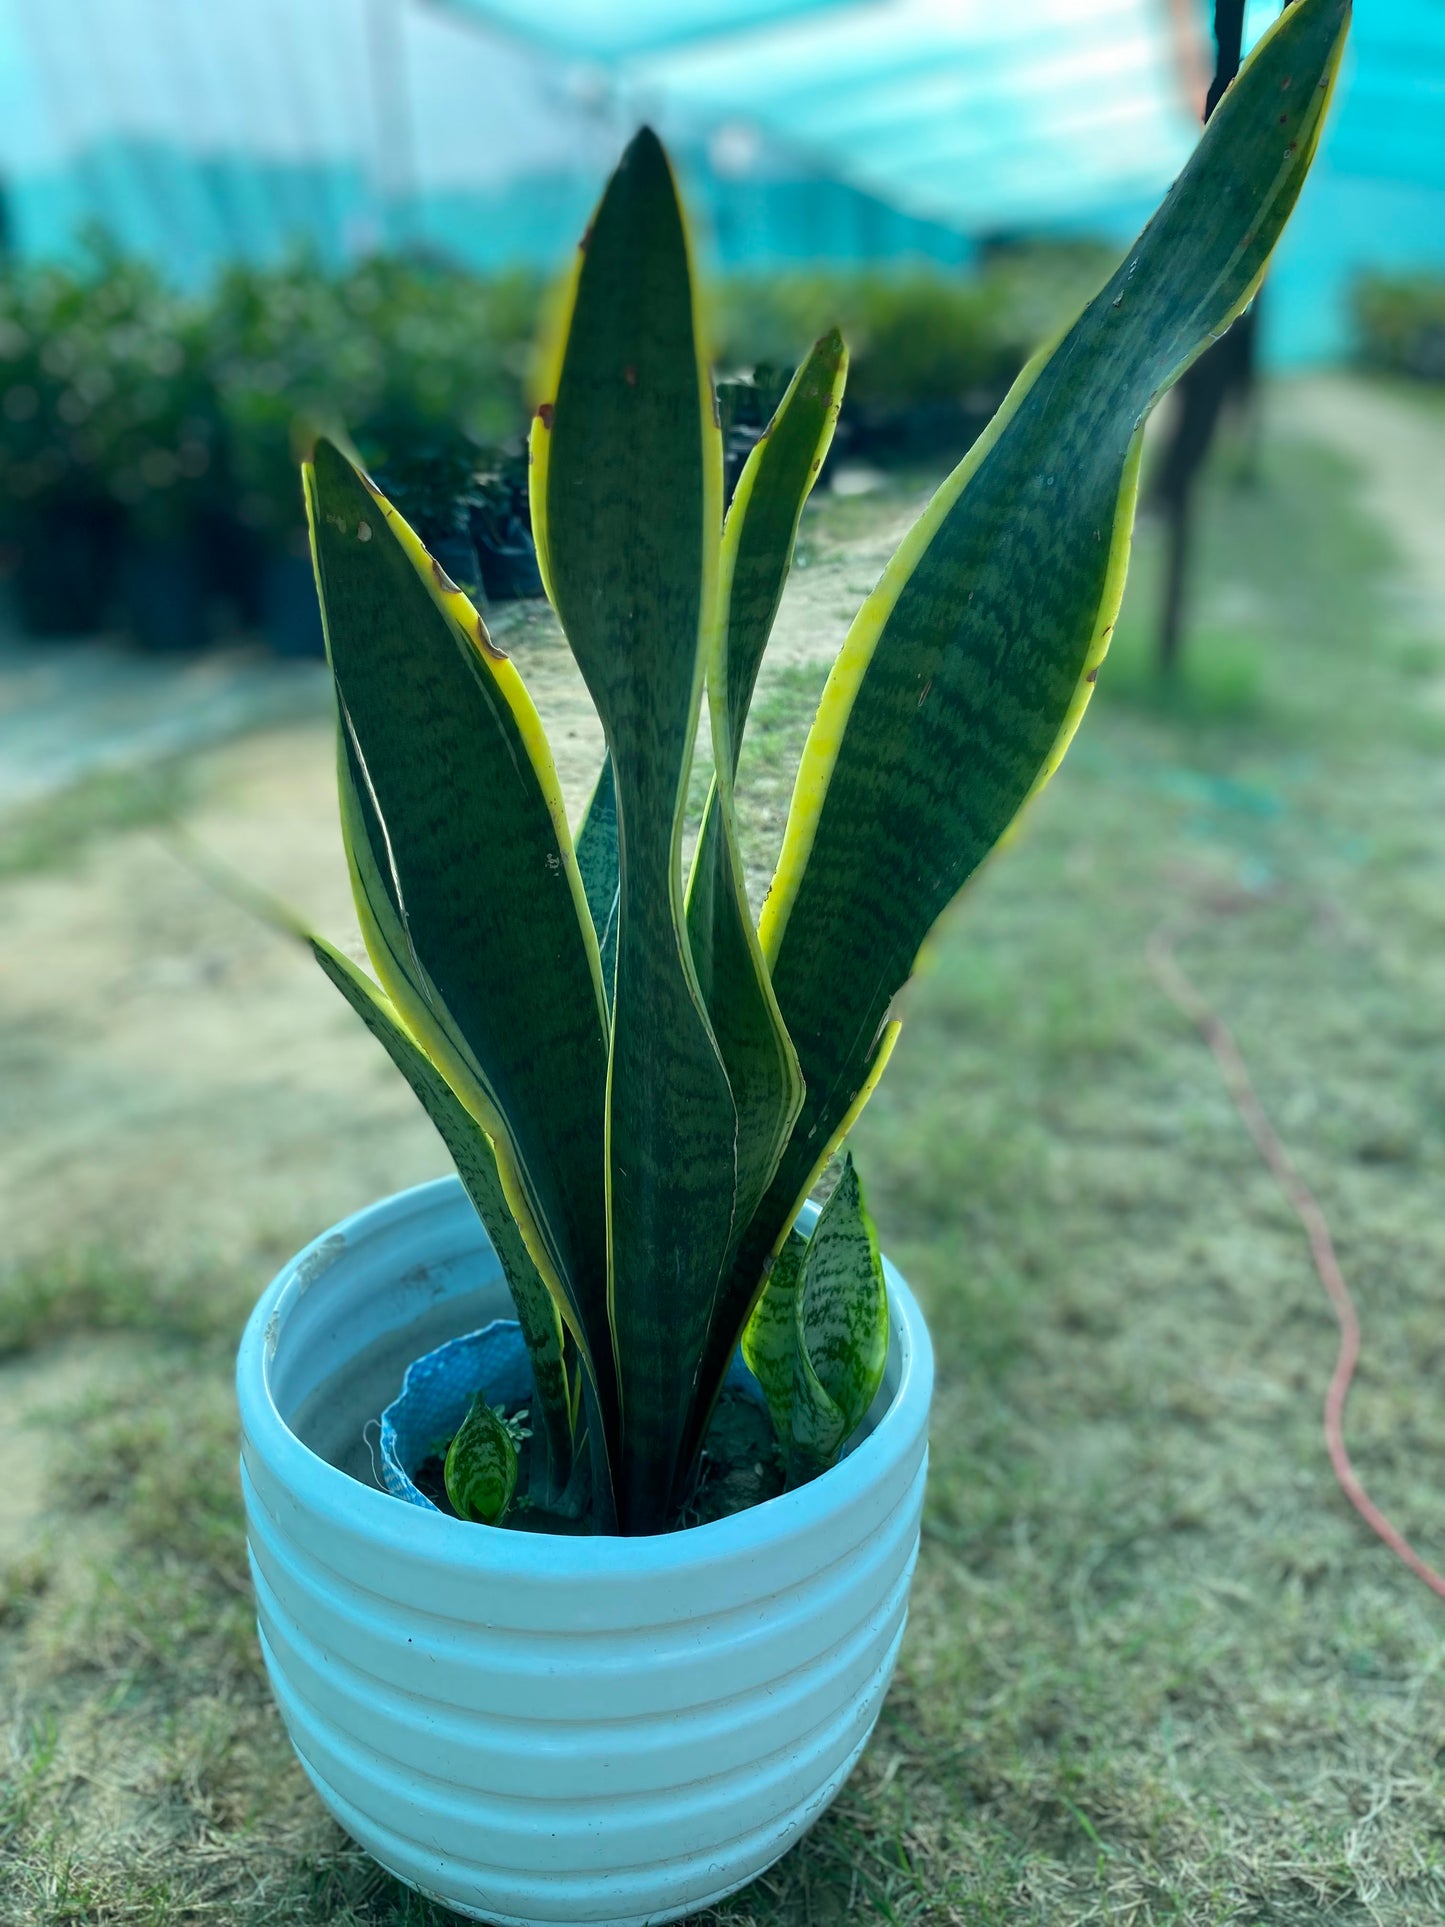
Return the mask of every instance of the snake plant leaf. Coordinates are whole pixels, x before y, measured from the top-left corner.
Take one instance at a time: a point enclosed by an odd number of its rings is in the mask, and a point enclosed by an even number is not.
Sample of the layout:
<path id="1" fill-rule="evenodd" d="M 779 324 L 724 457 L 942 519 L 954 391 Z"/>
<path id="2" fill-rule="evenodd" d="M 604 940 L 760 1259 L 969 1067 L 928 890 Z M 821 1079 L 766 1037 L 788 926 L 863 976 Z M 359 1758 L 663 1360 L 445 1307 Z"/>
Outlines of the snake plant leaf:
<path id="1" fill-rule="evenodd" d="M 797 1338 L 797 1301 L 808 1240 L 792 1229 L 769 1267 L 762 1291 L 744 1329 L 741 1341 L 742 1357 L 759 1382 L 778 1439 L 787 1457 L 792 1437 L 792 1414 Z"/>
<path id="2" fill-rule="evenodd" d="M 802 510 L 827 454 L 841 402 L 848 353 L 836 329 L 814 345 L 744 467 L 724 528 L 720 569 L 718 630 L 707 677 L 715 769 L 697 845 L 688 896 L 688 928 L 695 963 L 738 1113 L 738 1168 L 734 1247 L 745 1233 L 777 1169 L 803 1101 L 802 1074 L 774 996 L 748 905 L 735 810 L 734 783 L 741 740 L 756 679 L 790 567 Z M 690 1446 L 699 1439 L 755 1288 L 756 1268 L 744 1276 L 730 1262 L 720 1297 Z"/>
<path id="3" fill-rule="evenodd" d="M 800 1288 L 796 1295 L 798 1379 L 795 1383 L 793 1437 L 798 1453 L 821 1469 L 828 1465 L 865 1416 L 883 1379 L 888 1347 L 888 1310 L 886 1286 L 875 1227 L 868 1213 L 854 1163 L 850 1154 L 808 1240 Z M 842 1431 L 830 1445 L 834 1420 Z"/>
<path id="4" fill-rule="evenodd" d="M 934 922 L 1058 763 L 1080 718 L 1107 646 L 1123 588 L 1144 420 L 1162 393 L 1250 300 L 1301 186 L 1317 143 L 1347 29 L 1350 0 L 1295 0 L 1265 36 L 1214 114 L 1185 170 L 1115 275 L 1052 349 L 1026 368 L 993 424 L 936 496 L 859 612 L 828 682 L 802 758 L 777 871 L 760 920 L 763 946 L 807 1085 L 805 1104 L 753 1240 L 766 1251 L 791 1218 L 821 1150 L 859 1094 L 891 1005 Z"/>
<path id="5" fill-rule="evenodd" d="M 617 957 L 606 1121 L 610 1312 L 619 1380 L 624 1484 L 617 1497 L 623 1531 L 664 1530 L 675 1508 L 679 1450 L 732 1229 L 737 1113 L 696 979 L 686 934 L 681 877 L 683 814 L 715 589 L 721 497 L 721 451 L 709 380 L 700 360 L 688 244 L 670 168 L 656 137 L 644 129 L 630 145 L 602 198 L 577 266 L 565 325 L 532 430 L 532 495 L 549 593 L 604 726 L 615 780 L 619 852 Z"/>
<path id="6" fill-rule="evenodd" d="M 609 918 L 618 888 L 617 812 L 612 761 L 609 754 L 604 760 L 577 834 L 576 847 L 578 866 L 586 900 L 599 940 Z"/>
<path id="7" fill-rule="evenodd" d="M 604 993 L 609 1012 L 611 1008 L 615 982 L 617 927 L 619 906 L 616 790 L 610 754 L 605 759 L 577 835 L 577 852 L 579 871 L 599 942 Z"/>
<path id="8" fill-rule="evenodd" d="M 689 886 L 688 929 L 694 960 L 742 1114 L 739 1082 L 747 1081 L 747 1066 L 730 1050 L 722 1032 L 733 990 L 750 1005 L 748 1015 L 760 1053 L 767 1059 L 781 1055 L 788 1068 L 787 1078 L 770 1081 L 801 1088 L 790 1048 L 774 1005 L 746 899 L 736 827 L 726 835 L 742 736 L 756 679 L 792 559 L 802 509 L 825 459 L 840 408 L 848 354 L 836 329 L 814 345 L 744 467 L 724 526 L 719 583 L 717 635 L 708 670 L 708 693 L 716 773 L 706 803 Z M 741 964 L 745 979 L 718 978 L 723 956 L 734 971 Z"/>
<path id="9" fill-rule="evenodd" d="M 786 1482 L 789 1490 L 810 1481 L 835 1464 L 850 1431 L 845 1418 L 811 1368 L 807 1355 L 799 1346 L 794 1351 L 795 1383 L 786 1464 Z"/>
<path id="10" fill-rule="evenodd" d="M 725 719 L 730 764 L 734 772 L 753 690 L 790 568 L 803 509 L 827 457 L 842 401 L 849 357 L 840 332 L 834 328 L 816 343 L 795 375 L 774 416 L 745 464 L 725 523 L 720 572 L 720 600 L 723 610 L 722 641 L 709 670 L 709 701 Z"/>
<path id="11" fill-rule="evenodd" d="M 436 566 L 404 523 L 332 444 L 322 441 L 306 477 L 315 564 L 341 719 L 340 767 L 343 820 L 359 913 L 375 969 L 405 1023 L 496 1143 L 505 1136 L 525 1207 L 519 1214 L 535 1259 L 548 1258 L 578 1336 L 603 1372 L 602 1397 L 609 1398 L 606 1308 L 606 1217 L 602 1141 L 607 1049 L 598 954 L 551 758 L 534 709 L 512 665 L 492 647 L 476 613 Z"/>
<path id="12" fill-rule="evenodd" d="M 781 1187 L 777 1183 L 735 1246 L 733 1261 L 724 1284 L 724 1302 L 731 1307 L 741 1307 L 744 1333 L 781 1253 L 797 1234 L 790 1228 L 797 1202 L 784 1220 L 781 1233 L 769 1211 Z M 799 1186 L 799 1197 L 806 1197 L 842 1145 L 885 1071 L 901 1030 L 901 1023 L 895 1018 L 885 1025 L 852 1103 L 818 1149 Z M 730 1327 L 721 1317 L 715 1320 L 699 1381 L 714 1401 L 731 1359 L 734 1341 L 729 1337 Z M 701 1422 L 705 1430 L 709 1408 L 701 1405 Z"/>
<path id="13" fill-rule="evenodd" d="M 725 522 L 720 562 L 718 632 L 707 674 L 716 768 L 735 781 L 740 748 L 755 683 L 792 560 L 802 510 L 826 456 L 840 408 L 848 353 L 837 329 L 815 344 L 745 464 Z M 728 863 L 720 831 L 719 778 L 713 778 L 695 853 L 688 898 L 689 931 L 700 982 L 709 985 L 714 918 L 731 915 L 718 893 Z"/>
<path id="14" fill-rule="evenodd" d="M 615 987 L 621 902 L 620 888 L 614 895 L 611 908 L 600 938 L 603 987 L 608 1009 L 612 1010 L 615 1000 Z"/>
<path id="15" fill-rule="evenodd" d="M 580 1402 L 586 1408 L 586 1431 L 597 1445 L 587 1461 L 597 1519 L 614 1521 L 616 1508 L 610 1480 L 617 1439 L 615 1392 L 607 1327 L 594 1342 L 558 1265 L 554 1246 L 539 1224 L 505 1120 L 472 1054 L 410 944 L 407 931 L 374 858 L 379 839 L 367 830 L 370 795 L 354 778 L 352 741 L 343 711 L 339 781 L 343 837 L 360 924 L 371 958 L 383 960 L 378 972 L 393 986 L 396 1011 L 492 1142 L 504 1198 L 526 1251 L 551 1295 L 564 1327 L 564 1356 L 574 1342 L 583 1368 L 580 1374 L 567 1373 L 573 1420 Z"/>
<path id="16" fill-rule="evenodd" d="M 341 952 L 320 937 L 302 932 L 320 968 L 387 1052 L 433 1122 L 448 1151 L 502 1266 L 531 1361 L 552 1481 L 564 1486 L 572 1470 L 575 1393 L 567 1358 L 567 1337 L 552 1295 L 532 1259 L 507 1201 L 491 1141 L 405 1026 L 387 996 Z"/>
<path id="17" fill-rule="evenodd" d="M 519 1459 L 511 1433 L 499 1415 L 488 1406 L 482 1393 L 478 1393 L 447 1451 L 444 1468 L 447 1496 L 460 1519 L 496 1526 L 502 1524 L 516 1489 Z"/>
<path id="18" fill-rule="evenodd" d="M 888 1299 L 876 1235 L 850 1155 L 809 1239 L 792 1230 L 768 1270 L 764 1287 L 743 1331 L 742 1354 L 759 1382 L 787 1463 L 790 1485 L 803 1482 L 829 1467 L 865 1416 L 882 1381 L 888 1350 Z"/>

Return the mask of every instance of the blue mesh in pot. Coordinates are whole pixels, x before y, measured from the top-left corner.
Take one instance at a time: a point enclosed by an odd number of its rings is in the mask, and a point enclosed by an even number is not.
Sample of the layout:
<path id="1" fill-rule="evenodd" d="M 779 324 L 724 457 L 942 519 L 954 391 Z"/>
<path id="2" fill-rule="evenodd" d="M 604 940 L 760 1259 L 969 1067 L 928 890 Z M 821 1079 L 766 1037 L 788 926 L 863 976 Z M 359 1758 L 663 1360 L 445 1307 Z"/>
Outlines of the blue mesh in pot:
<path id="1" fill-rule="evenodd" d="M 535 1391 L 529 1356 L 517 1321 L 497 1320 L 479 1330 L 454 1339 L 412 1363 L 406 1371 L 400 1394 L 382 1413 L 380 1439 L 383 1483 L 392 1495 L 427 1509 L 440 1509 L 415 1485 L 413 1476 L 427 1458 L 442 1451 L 459 1428 L 478 1389 L 485 1392 L 488 1403 L 510 1411 L 531 1401 Z"/>

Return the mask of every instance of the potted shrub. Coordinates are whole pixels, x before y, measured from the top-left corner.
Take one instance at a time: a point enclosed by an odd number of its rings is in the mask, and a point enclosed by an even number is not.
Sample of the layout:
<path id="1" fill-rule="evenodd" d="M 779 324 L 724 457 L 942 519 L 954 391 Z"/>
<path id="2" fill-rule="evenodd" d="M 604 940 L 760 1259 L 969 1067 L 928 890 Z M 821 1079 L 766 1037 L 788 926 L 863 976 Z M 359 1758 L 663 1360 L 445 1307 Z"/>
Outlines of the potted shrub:
<path id="1" fill-rule="evenodd" d="M 159 651 L 198 650 L 210 637 L 201 532 L 218 437 L 215 403 L 205 364 L 203 311 L 156 285 L 145 307 L 125 328 L 109 331 L 109 367 L 114 386 L 99 427 L 104 439 L 102 462 L 109 492 L 123 510 L 125 532 L 119 560 L 118 579 L 124 616 L 131 637 L 143 648 Z"/>
<path id="2" fill-rule="evenodd" d="M 17 613 L 24 629 L 41 637 L 79 636 L 102 628 L 110 612 L 124 511 L 108 486 L 106 460 L 113 437 L 112 414 L 116 391 L 113 342 L 131 336 L 159 295 L 149 271 L 127 267 L 96 242 L 82 272 L 54 266 L 16 266 L 0 280 L 0 528 L 14 566 Z"/>
<path id="3" fill-rule="evenodd" d="M 320 431 L 346 422 L 367 460 L 378 466 L 432 542 L 457 546 L 456 579 L 468 579 L 470 475 L 475 441 L 514 431 L 523 416 L 514 311 L 526 279 L 509 276 L 482 284 L 453 270 L 377 256 L 339 276 L 304 256 L 279 269 L 233 268 L 218 287 L 211 314 L 211 364 L 225 432 L 226 459 L 234 482 L 233 518 L 217 543 L 235 600 L 281 655 L 320 654 L 322 643 L 297 464 Z"/>
<path id="4" fill-rule="evenodd" d="M 234 602 L 243 624 L 261 628 L 276 653 L 288 657 L 323 653 L 297 467 L 320 422 L 356 418 L 374 392 L 383 350 L 367 330 L 352 323 L 334 276 L 309 257 L 299 256 L 280 267 L 263 269 L 237 265 L 221 278 L 212 300 L 209 333 L 211 370 L 224 433 L 225 462 L 232 487 L 230 515 L 211 530 L 211 549 L 218 582 Z"/>
<path id="5" fill-rule="evenodd" d="M 750 1879 L 800 1835 L 845 1778 L 876 1718 L 902 1631 L 922 1497 L 931 1362 L 926 1329 L 902 1279 L 882 1264 L 851 1168 L 820 1215 L 799 1207 L 879 1077 L 899 1028 L 893 1005 L 934 922 L 1057 764 L 1090 695 L 1122 591 L 1143 422 L 1158 395 L 1249 300 L 1310 164 L 1344 37 L 1347 0 L 1299 0 L 1267 34 L 1136 248 L 1054 348 L 1030 363 L 987 433 L 938 493 L 863 606 L 834 667 L 804 753 L 777 872 L 756 930 L 743 891 L 734 795 L 738 743 L 802 509 L 840 403 L 846 352 L 835 333 L 804 360 L 721 521 L 721 451 L 673 178 L 654 136 L 638 135 L 609 186 L 578 258 L 532 432 L 533 519 L 544 582 L 604 722 L 610 754 L 574 840 L 543 733 L 516 671 L 395 511 L 333 445 L 319 443 L 306 488 L 338 710 L 341 821 L 374 979 L 317 936 L 305 940 L 438 1124 L 460 1175 L 374 1206 L 316 1240 L 268 1288 L 247 1329 L 238 1366 L 248 1524 L 266 1665 L 301 1762 L 342 1824 L 395 1873 L 464 1912 L 501 1921 L 658 1921 L 687 1913 Z M 433 1440 L 456 1518 L 352 1475 L 371 1419 L 432 1397 L 436 1359 L 465 1333 L 478 1380 Z M 784 1491 L 704 1524 L 690 1523 L 727 1390 L 770 1411 Z M 680 859 L 691 750 L 705 678 L 716 769 L 685 891 Z M 480 1363 L 508 1309 L 512 1364 Z"/>
<path id="6" fill-rule="evenodd" d="M 1445 280 L 1425 274 L 1401 276 L 1370 274 L 1360 277 L 1353 291 L 1353 311 L 1362 360 L 1368 367 L 1434 381 L 1445 380 Z"/>

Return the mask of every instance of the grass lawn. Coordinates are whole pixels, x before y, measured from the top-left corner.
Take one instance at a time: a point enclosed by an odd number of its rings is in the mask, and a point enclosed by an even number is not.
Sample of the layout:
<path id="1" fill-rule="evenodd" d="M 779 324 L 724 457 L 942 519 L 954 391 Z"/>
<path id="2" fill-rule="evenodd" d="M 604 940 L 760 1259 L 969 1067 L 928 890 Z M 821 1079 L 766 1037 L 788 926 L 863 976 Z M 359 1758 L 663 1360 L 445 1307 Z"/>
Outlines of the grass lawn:
<path id="1" fill-rule="evenodd" d="M 1445 1914 L 1445 1624 L 1439 1603 L 1367 1533 L 1333 1485 L 1319 1431 L 1335 1329 L 1299 1233 L 1231 1110 L 1211 1059 L 1147 973 L 1145 943 L 1162 921 L 1178 928 L 1181 960 L 1239 1037 L 1265 1103 L 1329 1215 L 1363 1323 L 1365 1352 L 1347 1428 L 1364 1482 L 1428 1557 L 1445 1561 L 1445 1319 L 1445 612 L 1400 594 L 1401 561 L 1366 510 L 1360 477 L 1310 434 L 1308 392 L 1281 400 L 1255 485 L 1214 484 L 1204 505 L 1198 621 L 1181 687 L 1161 698 L 1147 665 L 1158 558 L 1146 528 L 1113 652 L 1079 740 L 1017 840 L 971 886 L 930 945 L 891 1069 L 853 1141 L 885 1244 L 923 1295 L 940 1358 L 930 1503 L 904 1661 L 870 1751 L 836 1807 L 776 1870 L 708 1918 L 732 1923 L 957 1922 L 970 1927 L 1348 1924 L 1421 1927 Z M 241 1536 L 230 1367 L 238 1326 L 271 1265 L 331 1216 L 445 1164 L 344 1015 L 285 995 L 363 1082 L 328 1113 L 325 1062 L 216 1103 L 135 1212 L 97 1192 L 70 1236 L 19 1238 L 0 1296 L 0 1447 L 42 1500 L 0 1574 L 0 1677 L 11 1739 L 0 1755 L 0 1920 L 9 1923 L 436 1923 L 451 1918 L 379 1874 L 319 1811 L 270 1709 L 255 1647 Z M 66 890 L 97 891 L 141 857 L 146 807 L 109 791 L 88 836 L 65 814 L 0 837 L 0 907 L 38 944 Z M 743 761 L 754 870 L 763 872 L 822 672 L 802 655 L 778 665 L 761 690 Z M 870 579 L 860 544 L 904 505 L 901 489 L 822 506 L 807 526 L 805 574 L 841 603 Z M 184 1213 L 193 1190 L 224 1219 L 226 1196 L 282 1198 L 251 1234 L 200 1238 Z M 0 1045 L 19 1079 L 61 1047 L 40 1023 Z M 213 942 L 195 893 L 166 912 L 171 951 Z M 222 783 L 217 751 L 168 782 L 189 813 Z M 252 1013 L 251 950 L 245 951 L 222 990 Z M 176 982 L 177 1053 L 194 1049 Z M 294 1189 L 309 1156 L 319 1189 Z"/>

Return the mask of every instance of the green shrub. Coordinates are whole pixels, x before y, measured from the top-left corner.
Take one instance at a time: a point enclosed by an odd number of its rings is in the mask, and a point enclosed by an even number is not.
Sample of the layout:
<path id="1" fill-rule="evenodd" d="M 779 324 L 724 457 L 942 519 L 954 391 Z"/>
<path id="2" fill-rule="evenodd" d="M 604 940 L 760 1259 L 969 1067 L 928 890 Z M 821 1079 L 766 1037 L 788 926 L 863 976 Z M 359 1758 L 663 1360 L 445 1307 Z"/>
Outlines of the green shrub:
<path id="1" fill-rule="evenodd" d="M 838 325 L 852 344 L 851 398 L 864 409 L 900 408 L 975 398 L 988 405 L 997 399 L 1034 349 L 1064 324 L 1105 279 L 1114 263 L 1111 251 L 1091 243 L 1042 243 L 997 250 L 977 269 L 951 273 L 936 267 L 821 269 L 767 278 L 738 277 L 719 289 L 718 356 L 723 367 L 795 362 L 798 344 Z"/>
<path id="2" fill-rule="evenodd" d="M 151 269 L 97 245 L 78 269 L 49 266 L 20 268 L 0 281 L 0 518 L 12 535 L 56 502 L 109 505 L 147 534 L 171 534 L 191 520 L 215 461 L 218 425 L 207 365 L 204 310 L 167 290 Z"/>
<path id="3" fill-rule="evenodd" d="M 1445 380 L 1445 278 L 1421 274 L 1409 277 L 1363 276 L 1354 289 L 1353 309 L 1361 356 L 1367 366 L 1429 380 Z"/>

